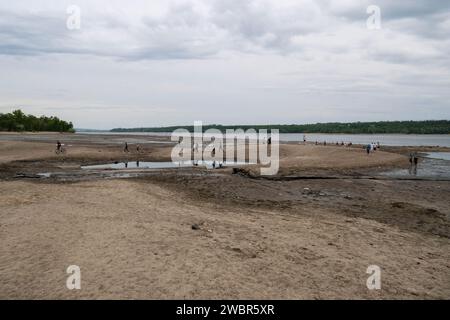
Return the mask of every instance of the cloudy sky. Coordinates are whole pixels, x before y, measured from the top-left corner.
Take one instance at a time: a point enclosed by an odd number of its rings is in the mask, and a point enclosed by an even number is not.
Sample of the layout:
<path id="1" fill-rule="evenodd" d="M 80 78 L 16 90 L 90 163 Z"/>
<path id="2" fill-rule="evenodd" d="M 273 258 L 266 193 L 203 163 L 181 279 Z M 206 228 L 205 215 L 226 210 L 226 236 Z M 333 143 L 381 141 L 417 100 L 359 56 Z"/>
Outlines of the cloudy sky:
<path id="1" fill-rule="evenodd" d="M 27 113 L 55 115 L 71 121 L 79 128 L 107 128 L 192 124 L 195 119 L 206 123 L 239 124 L 300 123 L 342 121 L 450 119 L 450 1 L 438 0 L 191 0 L 170 1 L 148 0 L 113 1 L 109 0 L 51 0 L 0 1 L 0 113 L 21 107 Z M 373 14 L 366 11 L 370 4 L 379 6 L 381 15 L 381 29 L 367 28 L 367 21 Z M 66 11 L 71 4 L 81 9 L 79 29 L 67 28 L 75 16 Z"/>

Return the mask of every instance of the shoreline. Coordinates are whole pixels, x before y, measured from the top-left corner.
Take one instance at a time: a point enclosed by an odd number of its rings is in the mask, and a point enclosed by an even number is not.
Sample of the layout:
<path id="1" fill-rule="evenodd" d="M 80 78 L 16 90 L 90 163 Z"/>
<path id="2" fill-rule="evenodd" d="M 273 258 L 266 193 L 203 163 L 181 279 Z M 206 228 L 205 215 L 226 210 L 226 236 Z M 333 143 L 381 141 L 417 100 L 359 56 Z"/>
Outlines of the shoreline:
<path id="1" fill-rule="evenodd" d="M 251 167 L 244 167 L 233 174 L 232 168 L 209 170 L 198 168 L 159 170 L 144 170 L 145 174 L 119 170 L 81 171 L 80 165 L 121 160 L 160 161 L 170 159 L 171 146 L 164 142 L 141 144 L 142 153 L 137 153 L 130 143 L 131 154 L 123 154 L 123 139 L 129 141 L 130 137 L 90 135 L 86 138 L 75 134 L 66 142 L 68 153 L 56 156 L 54 137 L 43 134 L 32 139 L 6 141 L 0 138 L 0 236 L 0 258 L 3 262 L 0 271 L 0 298 L 59 299 L 334 299 L 443 299 L 449 298 L 450 256 L 450 181 L 440 181 L 373 178 L 380 169 L 408 166 L 405 148 L 379 151 L 367 156 L 362 148 L 306 145 L 286 143 L 280 146 L 280 173 L 272 178 L 250 177 Z M 82 290 L 76 293 L 65 290 L 66 267 L 74 263 L 82 269 Z M 382 290 L 370 291 L 365 286 L 367 265 L 380 265 L 382 272 Z M 59 176 L 37 179 L 35 174 L 54 171 Z"/>

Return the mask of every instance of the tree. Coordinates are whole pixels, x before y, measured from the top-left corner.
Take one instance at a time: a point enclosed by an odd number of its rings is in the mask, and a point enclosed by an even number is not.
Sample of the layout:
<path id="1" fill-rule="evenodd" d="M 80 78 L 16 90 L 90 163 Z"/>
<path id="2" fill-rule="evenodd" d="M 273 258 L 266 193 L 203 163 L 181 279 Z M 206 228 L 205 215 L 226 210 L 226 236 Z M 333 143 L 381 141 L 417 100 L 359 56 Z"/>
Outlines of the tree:
<path id="1" fill-rule="evenodd" d="M 26 115 L 20 110 L 14 110 L 13 112 L 5 114 L 0 113 L 0 131 L 43 131 L 66 132 L 74 132 L 73 126 L 72 122 L 67 122 L 62 120 L 57 117 L 50 117 L 42 116 L 38 118 L 32 115 Z"/>

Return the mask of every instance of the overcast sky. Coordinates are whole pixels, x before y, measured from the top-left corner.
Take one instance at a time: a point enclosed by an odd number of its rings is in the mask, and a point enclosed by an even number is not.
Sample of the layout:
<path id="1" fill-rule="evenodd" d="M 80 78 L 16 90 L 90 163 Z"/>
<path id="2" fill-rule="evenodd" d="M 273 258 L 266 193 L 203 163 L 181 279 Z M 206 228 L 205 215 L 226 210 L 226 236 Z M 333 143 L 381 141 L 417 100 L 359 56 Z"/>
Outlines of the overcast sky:
<path id="1" fill-rule="evenodd" d="M 73 121 L 75 127 L 107 129 L 115 127 L 157 126 L 191 124 L 197 119 L 207 123 L 236 124 L 301 123 L 343 121 L 450 119 L 450 1 L 440 0 L 254 0 L 195 0 L 173 1 L 141 0 L 114 1 L 108 0 L 40 0 L 0 2 L 0 112 L 7 112 L 20 107 L 27 113 L 54 115 Z M 81 10 L 81 29 L 67 29 L 67 7 L 77 5 Z M 381 9 L 381 29 L 368 28 L 366 23 L 370 15 L 365 11 L 372 3 Z"/>

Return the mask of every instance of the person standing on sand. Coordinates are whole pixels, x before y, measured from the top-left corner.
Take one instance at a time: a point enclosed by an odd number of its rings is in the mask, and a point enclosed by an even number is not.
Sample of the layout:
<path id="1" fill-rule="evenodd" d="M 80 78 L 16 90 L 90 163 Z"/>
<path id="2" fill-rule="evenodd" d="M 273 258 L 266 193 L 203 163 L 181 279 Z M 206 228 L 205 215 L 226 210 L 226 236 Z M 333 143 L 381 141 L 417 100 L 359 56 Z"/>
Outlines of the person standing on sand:
<path id="1" fill-rule="evenodd" d="M 418 158 L 417 154 L 415 154 L 414 161 L 414 172 L 415 176 L 417 174 L 418 164 Z"/>
<path id="2" fill-rule="evenodd" d="M 414 157 L 414 153 L 411 152 L 409 155 L 409 164 L 410 162 L 409 170 L 409 174 L 413 174 L 413 169 Z"/>
<path id="3" fill-rule="evenodd" d="M 125 142 L 124 149 L 123 151 L 128 153 L 129 151 L 127 142 Z"/>
<path id="4" fill-rule="evenodd" d="M 140 146 L 141 145 L 137 144 L 136 149 L 137 153 L 140 153 Z"/>
<path id="5" fill-rule="evenodd" d="M 368 144 L 366 147 L 367 154 L 369 155 L 371 150 L 371 144 Z"/>
<path id="6" fill-rule="evenodd" d="M 413 162 L 414 160 L 414 165 L 417 169 L 418 161 L 418 157 L 416 153 L 414 153 L 414 157 Z"/>
<path id="7" fill-rule="evenodd" d="M 56 148 L 57 152 L 60 152 L 61 151 L 61 147 L 62 145 L 60 141 L 58 139 L 57 143 L 57 147 Z"/>

